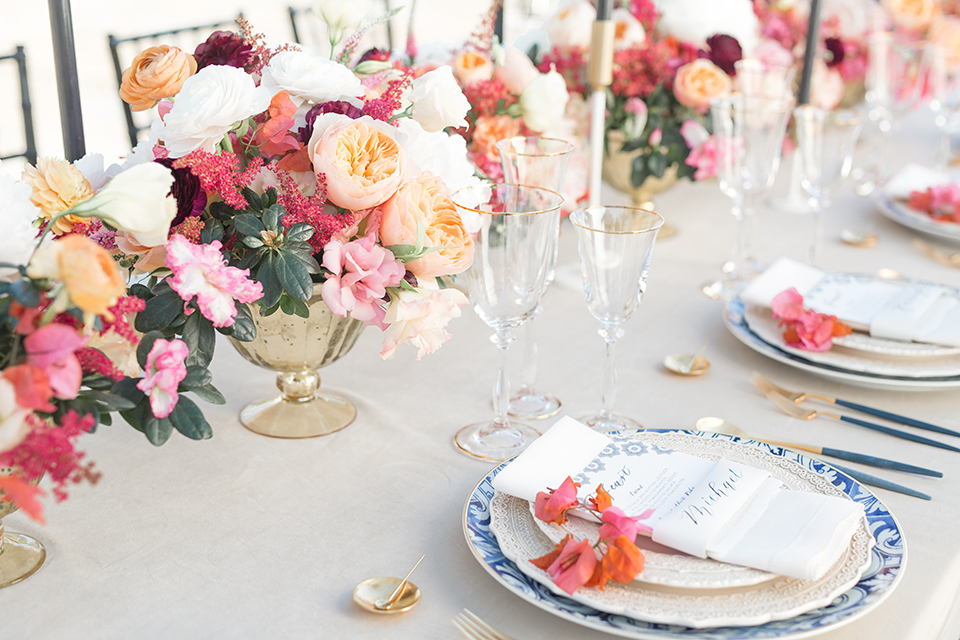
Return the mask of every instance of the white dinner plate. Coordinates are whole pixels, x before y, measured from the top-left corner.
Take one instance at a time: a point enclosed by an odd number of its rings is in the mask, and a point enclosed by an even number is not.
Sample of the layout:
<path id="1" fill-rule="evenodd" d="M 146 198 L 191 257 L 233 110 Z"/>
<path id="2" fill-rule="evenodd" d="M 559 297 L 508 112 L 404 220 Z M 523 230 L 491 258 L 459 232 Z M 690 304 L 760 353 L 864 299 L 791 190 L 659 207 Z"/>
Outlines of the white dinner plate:
<path id="1" fill-rule="evenodd" d="M 724 322 L 729 331 L 744 344 L 761 354 L 784 364 L 822 377 L 847 383 L 852 385 L 870 388 L 899 391 L 934 391 L 960 387 L 960 376 L 951 376 L 939 378 L 915 378 L 884 375 L 850 371 L 825 364 L 818 364 L 778 348 L 764 341 L 750 329 L 744 317 L 745 305 L 741 297 L 737 296 L 726 303 L 724 310 Z"/>
<path id="2" fill-rule="evenodd" d="M 960 224 L 948 222 L 940 222 L 933 219 L 928 215 L 910 208 L 903 202 L 893 198 L 882 191 L 878 191 L 871 197 L 879 210 L 885 217 L 904 226 L 920 231 L 927 234 L 950 240 L 954 242 L 960 242 Z"/>
<path id="3" fill-rule="evenodd" d="M 648 431 L 633 434 L 645 440 L 655 439 L 664 446 L 717 460 L 721 456 L 777 470 L 776 476 L 790 486 L 806 486 L 808 490 L 847 496 L 865 506 L 866 540 L 860 530 L 857 545 L 863 545 L 847 554 L 867 554 L 870 564 L 853 587 L 826 600 L 830 588 L 822 588 L 819 597 L 825 601 L 818 608 L 787 618 L 750 626 L 718 626 L 702 628 L 650 622 L 606 612 L 563 593 L 531 576 L 521 560 L 517 563 L 507 557 L 518 541 L 540 536 L 540 547 L 529 548 L 528 553 L 549 552 L 554 545 L 533 525 L 526 500 L 512 507 L 493 490 L 492 480 L 505 464 L 491 471 L 478 483 L 464 508 L 463 524 L 466 541 L 479 562 L 494 578 L 514 594 L 555 615 L 603 632 L 638 639 L 684 638 L 694 640 L 757 640 L 771 638 L 799 639 L 839 627 L 863 615 L 880 604 L 900 581 L 906 558 L 906 550 L 899 525 L 883 504 L 860 484 L 823 463 L 773 445 L 717 434 L 676 431 Z M 721 593 L 692 591 L 675 593 L 654 588 L 633 590 L 650 592 L 648 602 L 661 602 L 667 609 L 704 624 L 709 617 L 757 618 L 780 611 L 784 616 L 802 600 L 814 597 L 810 591 L 818 581 L 793 581 L 788 588 L 775 594 L 768 587 L 790 578 L 780 578 L 745 589 L 727 590 Z M 502 521 L 515 515 L 516 530 Z M 492 525 L 505 529 L 495 537 Z M 753 601 L 754 607 L 746 606 L 747 601 Z"/>

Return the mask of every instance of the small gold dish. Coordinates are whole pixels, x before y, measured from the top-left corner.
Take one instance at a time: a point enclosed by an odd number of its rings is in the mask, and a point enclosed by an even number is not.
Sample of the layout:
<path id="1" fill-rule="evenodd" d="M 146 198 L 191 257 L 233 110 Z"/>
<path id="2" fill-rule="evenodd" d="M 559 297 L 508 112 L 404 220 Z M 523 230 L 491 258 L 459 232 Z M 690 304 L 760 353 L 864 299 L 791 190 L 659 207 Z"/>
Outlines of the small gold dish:
<path id="1" fill-rule="evenodd" d="M 413 608 L 421 599 L 421 590 L 413 583 L 408 581 L 399 595 L 386 607 L 378 608 L 376 602 L 389 599 L 396 589 L 403 581 L 403 579 L 394 577 L 377 577 L 363 581 L 356 587 L 353 593 L 353 600 L 364 609 L 371 612 L 381 614 L 393 614 L 406 612 Z"/>
<path id="2" fill-rule="evenodd" d="M 848 245 L 860 247 L 871 247 L 876 245 L 878 241 L 878 235 L 870 231 L 862 231 L 850 229 L 843 229 L 840 234 L 841 240 Z"/>
<path id="3" fill-rule="evenodd" d="M 701 356 L 688 354 L 672 354 L 665 357 L 663 361 L 663 366 L 675 374 L 686 376 L 696 376 L 701 375 L 710 368 L 710 362 Z"/>

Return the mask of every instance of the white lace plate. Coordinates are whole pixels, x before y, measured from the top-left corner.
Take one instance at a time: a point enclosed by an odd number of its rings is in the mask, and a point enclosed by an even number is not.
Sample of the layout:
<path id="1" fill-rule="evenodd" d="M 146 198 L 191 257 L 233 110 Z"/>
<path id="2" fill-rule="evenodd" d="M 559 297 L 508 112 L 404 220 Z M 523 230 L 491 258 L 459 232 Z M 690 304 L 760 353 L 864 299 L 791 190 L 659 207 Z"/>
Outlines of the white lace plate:
<path id="1" fill-rule="evenodd" d="M 784 620 L 827 605 L 856 584 L 871 562 L 871 549 L 874 541 L 864 518 L 843 557 L 820 580 L 806 581 L 780 576 L 756 585 L 723 589 L 680 589 L 634 582 L 627 585 L 609 583 L 604 590 L 581 588 L 570 596 L 555 585 L 549 575 L 528 562 L 551 551 L 555 545 L 537 526 L 526 501 L 497 493 L 490 502 L 490 527 L 504 556 L 514 562 L 521 572 L 557 594 L 605 613 L 624 615 L 637 620 L 697 628 L 754 626 L 777 620 Z M 741 445 L 731 440 L 724 440 L 674 432 L 662 433 L 640 432 L 629 436 L 637 440 L 714 460 L 723 457 L 768 471 L 790 489 L 846 497 L 845 493 L 823 476 L 804 466 L 763 449 Z"/>
<path id="2" fill-rule="evenodd" d="M 870 352 L 855 350 L 836 339 L 833 349 L 823 352 L 804 350 L 789 346 L 784 342 L 781 328 L 769 308 L 751 305 L 745 308 L 744 318 L 749 328 L 761 339 L 779 349 L 817 364 L 830 366 L 847 371 L 880 375 L 916 378 L 947 377 L 960 375 L 960 350 L 938 346 L 876 339 L 861 334 L 859 344 L 877 341 L 877 350 Z M 911 357 L 909 345 L 916 345 L 920 353 L 938 353 L 927 357 Z M 883 353 L 884 342 L 892 345 L 888 353 Z"/>
<path id="3" fill-rule="evenodd" d="M 926 214 L 909 208 L 906 203 L 892 198 L 884 192 L 879 192 L 872 198 L 880 212 L 887 218 L 904 226 L 932 235 L 951 240 L 955 242 L 960 241 L 960 224 L 936 221 Z"/>

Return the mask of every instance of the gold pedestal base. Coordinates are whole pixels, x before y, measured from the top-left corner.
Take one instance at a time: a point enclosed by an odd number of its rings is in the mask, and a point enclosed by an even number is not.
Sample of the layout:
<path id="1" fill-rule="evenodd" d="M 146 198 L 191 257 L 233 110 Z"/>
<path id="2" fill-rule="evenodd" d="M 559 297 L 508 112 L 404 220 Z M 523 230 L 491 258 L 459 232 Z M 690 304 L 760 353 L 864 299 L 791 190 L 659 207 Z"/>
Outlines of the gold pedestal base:
<path id="1" fill-rule="evenodd" d="M 281 396 L 272 399 L 249 404 L 241 411 L 240 421 L 248 429 L 259 434 L 279 438 L 305 438 L 323 436 L 340 430 L 351 424 L 357 416 L 357 410 L 353 403 L 338 394 L 324 392 L 307 401 L 292 401 Z"/>
<path id="2" fill-rule="evenodd" d="M 2 523 L 0 523 L 0 565 L 0 588 L 18 583 L 36 572 L 45 561 L 46 553 L 42 544 L 34 538 L 23 534 L 3 532 Z"/>

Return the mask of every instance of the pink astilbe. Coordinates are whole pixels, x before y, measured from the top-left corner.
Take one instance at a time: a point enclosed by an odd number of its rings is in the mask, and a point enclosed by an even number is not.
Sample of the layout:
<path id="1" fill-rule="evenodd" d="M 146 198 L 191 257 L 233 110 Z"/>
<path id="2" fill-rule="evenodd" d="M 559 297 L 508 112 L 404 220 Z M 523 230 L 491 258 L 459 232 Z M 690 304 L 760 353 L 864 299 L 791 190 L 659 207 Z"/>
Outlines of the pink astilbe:
<path id="1" fill-rule="evenodd" d="M 92 218 L 85 234 L 107 251 L 113 251 L 117 248 L 115 240 L 116 232 L 104 226 L 98 218 Z"/>
<path id="2" fill-rule="evenodd" d="M 349 212 L 334 213 L 337 209 L 327 205 L 325 177 L 322 173 L 317 176 L 317 185 L 314 194 L 310 196 L 304 195 L 290 173 L 279 168 L 278 163 L 273 163 L 270 168 L 278 179 L 278 202 L 283 206 L 287 213 L 281 221 L 286 228 L 305 221 L 315 229 L 314 235 L 308 241 L 316 253 L 322 253 L 324 247 L 334 235 L 353 224 L 356 216 Z"/>
<path id="3" fill-rule="evenodd" d="M 74 352 L 77 358 L 85 375 L 95 374 L 118 381 L 124 378 L 125 374 L 117 368 L 115 364 L 104 353 L 97 349 L 89 347 L 84 347 Z"/>
<path id="4" fill-rule="evenodd" d="M 251 46 L 254 51 L 251 55 L 251 67 L 247 67 L 248 73 L 256 78 L 260 76 L 263 69 L 275 55 L 285 51 L 301 51 L 300 47 L 289 43 L 273 48 L 267 47 L 265 35 L 261 33 L 255 33 L 249 21 L 242 17 L 238 17 L 236 21 L 239 27 L 240 34 L 245 42 Z"/>
<path id="5" fill-rule="evenodd" d="M 217 327 L 232 326 L 237 312 L 235 301 L 251 303 L 263 296 L 262 285 L 249 279 L 249 270 L 228 266 L 221 251 L 222 244 L 218 241 L 202 245 L 194 245 L 181 235 L 173 235 L 168 242 L 165 265 L 173 271 L 173 276 L 168 279 L 170 286 L 187 303 L 196 295 L 201 314 Z"/>
<path id="6" fill-rule="evenodd" d="M 586 74 L 587 62 L 587 53 L 576 48 L 562 49 L 555 46 L 553 49 L 545 53 L 537 67 L 541 73 L 546 73 L 553 69 L 562 75 L 570 92 L 581 94 L 585 92 L 587 88 Z"/>
<path id="7" fill-rule="evenodd" d="M 205 225 L 203 219 L 199 216 L 190 216 L 181 224 L 171 229 L 171 233 L 182 235 L 194 244 L 199 244 L 202 231 Z"/>
<path id="8" fill-rule="evenodd" d="M 492 50 L 492 41 L 495 30 L 495 26 L 498 14 L 503 7 L 503 0 L 494 0 L 483 20 L 467 41 L 465 49 L 472 49 L 478 53 L 489 54 Z"/>
<path id="9" fill-rule="evenodd" d="M 149 396 L 151 411 L 156 418 L 166 418 L 172 413 L 179 399 L 178 385 L 187 376 L 187 370 L 184 362 L 189 353 L 189 347 L 180 339 L 167 340 L 160 338 L 155 341 L 148 354 L 144 371 L 145 377 L 137 383 L 137 388 Z"/>
<path id="10" fill-rule="evenodd" d="M 75 484 L 85 480 L 95 484 L 101 475 L 94 470 L 92 462 L 82 464 L 85 453 L 75 449 L 76 438 L 94 428 L 95 420 L 89 413 L 81 416 L 71 409 L 60 420 L 59 426 L 50 424 L 45 420 L 35 415 L 30 416 L 32 430 L 22 443 L 10 451 L 0 454 L 0 467 L 17 467 L 21 478 L 26 481 L 37 480 L 46 475 L 54 484 L 53 493 L 58 502 L 64 500 L 68 495 L 66 488 L 67 483 Z"/>
<path id="11" fill-rule="evenodd" d="M 391 82 L 380 97 L 366 103 L 363 108 L 363 113 L 377 120 L 388 122 L 393 115 L 402 108 L 401 96 L 413 80 L 414 69 L 406 69 L 401 77 Z"/>
<path id="12" fill-rule="evenodd" d="M 251 160 L 245 171 L 241 171 L 239 159 L 235 154 L 224 151 L 212 153 L 199 149 L 173 162 L 173 169 L 187 168 L 199 179 L 203 188 L 220 196 L 223 201 L 235 209 L 244 210 L 249 205 L 241 193 L 242 189 L 248 186 L 263 167 L 263 160 L 258 156 Z"/>
<path id="13" fill-rule="evenodd" d="M 134 296 L 122 296 L 113 306 L 109 308 L 109 312 L 113 314 L 114 320 L 110 321 L 104 319 L 102 333 L 105 333 L 112 328 L 116 333 L 135 346 L 139 343 L 139 335 L 130 323 L 129 315 L 143 311 L 146 305 L 145 301 L 138 297 Z"/>

